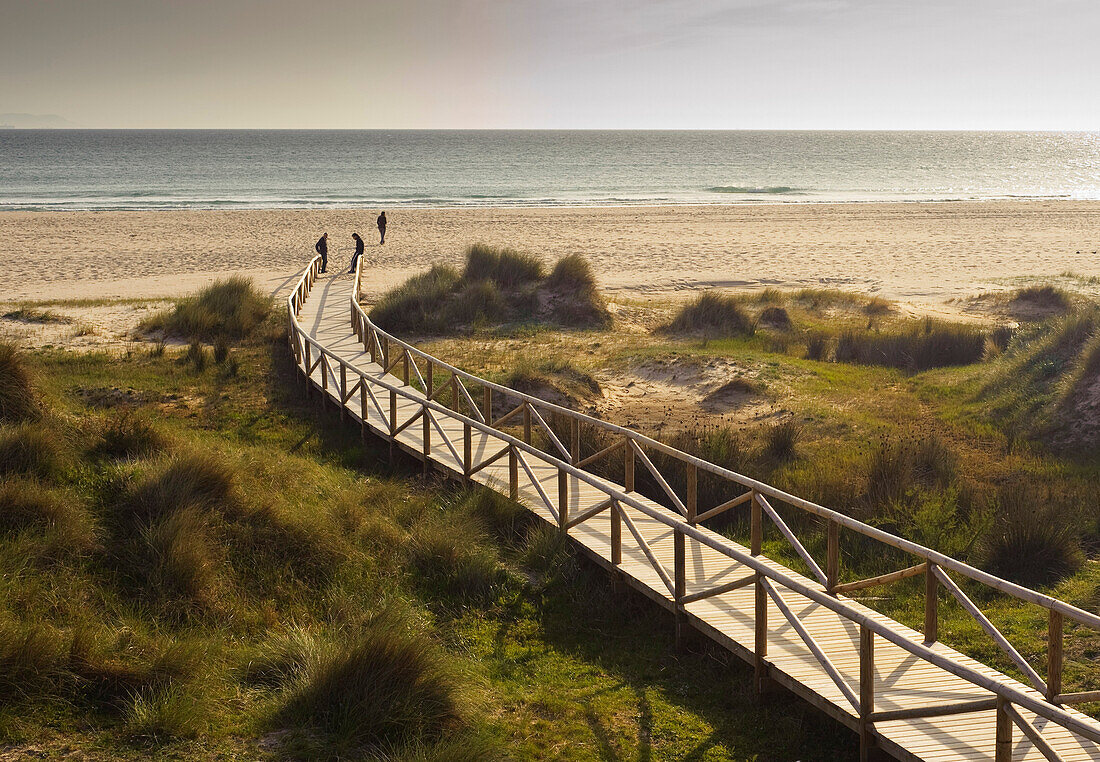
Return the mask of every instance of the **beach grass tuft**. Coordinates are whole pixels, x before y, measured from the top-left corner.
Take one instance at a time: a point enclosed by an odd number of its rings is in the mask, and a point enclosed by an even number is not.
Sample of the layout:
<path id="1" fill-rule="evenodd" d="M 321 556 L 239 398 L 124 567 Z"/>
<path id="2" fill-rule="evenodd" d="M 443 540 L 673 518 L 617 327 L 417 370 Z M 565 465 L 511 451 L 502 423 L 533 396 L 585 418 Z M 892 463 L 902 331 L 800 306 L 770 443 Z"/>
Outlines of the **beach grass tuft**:
<path id="1" fill-rule="evenodd" d="M 0 342 L 0 422 L 15 423 L 31 420 L 39 415 L 40 407 L 34 386 L 33 373 L 26 357 L 15 345 L 7 342 Z"/>
<path id="2" fill-rule="evenodd" d="M 755 325 L 738 298 L 711 291 L 702 294 L 681 309 L 665 330 L 674 333 L 701 333 L 711 336 L 731 337 L 752 335 L 755 330 Z"/>
<path id="3" fill-rule="evenodd" d="M 163 334 L 194 340 L 210 341 L 219 338 L 230 340 L 239 340 L 248 336 L 266 319 L 272 308 L 271 299 L 259 291 L 250 279 L 235 276 L 228 279 L 217 281 L 199 292 L 196 296 L 180 301 L 173 309 L 155 314 L 141 323 L 139 328 L 148 334 L 158 330 Z"/>

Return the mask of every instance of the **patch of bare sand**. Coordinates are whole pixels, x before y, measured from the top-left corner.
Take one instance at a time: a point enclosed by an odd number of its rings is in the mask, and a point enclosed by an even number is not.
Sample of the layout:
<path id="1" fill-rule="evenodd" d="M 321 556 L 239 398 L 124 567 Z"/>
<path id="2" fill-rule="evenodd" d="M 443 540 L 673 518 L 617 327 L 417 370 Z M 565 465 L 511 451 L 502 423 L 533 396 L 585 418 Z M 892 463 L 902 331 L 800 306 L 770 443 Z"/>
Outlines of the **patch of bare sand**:
<path id="1" fill-rule="evenodd" d="M 602 389 L 602 398 L 595 403 L 595 411 L 602 417 L 615 420 L 625 426 L 666 434 L 721 425 L 741 428 L 783 418 L 788 412 L 776 403 L 759 377 L 760 369 L 719 358 L 698 361 L 676 357 L 647 361 L 626 371 L 595 373 Z M 737 378 L 743 383 L 730 384 Z"/>
<path id="2" fill-rule="evenodd" d="M 28 311 L 32 313 L 49 311 L 50 319 L 46 321 L 15 316 L 22 305 L 0 303 L 0 336 L 24 349 L 57 348 L 75 351 L 115 351 L 127 349 L 134 344 L 136 331 L 140 322 L 155 312 L 166 308 L 170 302 L 155 299 L 146 301 L 110 301 L 85 304 L 51 304 Z"/>

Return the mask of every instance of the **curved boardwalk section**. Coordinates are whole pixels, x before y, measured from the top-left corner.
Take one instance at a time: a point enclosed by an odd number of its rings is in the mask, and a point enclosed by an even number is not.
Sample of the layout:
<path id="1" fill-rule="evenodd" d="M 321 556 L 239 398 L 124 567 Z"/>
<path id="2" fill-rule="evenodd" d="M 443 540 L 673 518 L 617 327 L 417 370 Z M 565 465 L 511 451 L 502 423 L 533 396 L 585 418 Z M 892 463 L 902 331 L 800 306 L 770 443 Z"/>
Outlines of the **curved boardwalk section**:
<path id="1" fill-rule="evenodd" d="M 1100 699 L 1100 693 L 1066 693 L 1061 685 L 1063 624 L 1100 629 L 1099 616 L 987 574 L 958 561 L 681 452 L 646 437 L 484 381 L 425 354 L 375 327 L 358 305 L 358 275 L 318 279 L 318 260 L 313 261 L 288 299 L 290 343 L 304 380 L 362 428 L 459 479 L 476 481 L 513 496 L 543 519 L 558 526 L 591 558 L 671 612 L 678 636 L 685 626 L 699 630 L 752 665 L 758 690 L 775 681 L 860 733 L 862 757 L 879 748 L 900 759 L 1100 760 L 1100 723 L 1071 708 L 1072 703 Z M 1001 634 L 959 586 L 981 584 L 1048 610 L 1049 646 L 1044 665 L 1033 666 Z M 954 596 L 1017 665 L 1026 685 L 937 641 L 938 601 Z M 913 630 L 846 597 L 844 593 L 918 576 L 925 580 L 925 632 Z M 912 565 L 874 578 L 839 584 L 839 537 L 849 531 L 909 554 Z M 701 522 L 726 511 L 743 511 L 752 527 L 749 548 L 708 529 Z M 807 513 L 825 530 L 824 558 L 815 558 L 782 516 L 792 511 Z M 805 576 L 760 554 L 765 531 L 787 540 L 811 576 Z M 699 473 L 729 482 L 729 498 L 717 506 L 698 505 Z M 596 428 L 607 446 L 581 459 L 579 442 Z M 635 492 L 635 481 L 643 480 L 663 498 L 658 502 Z M 597 473 L 622 474 L 613 481 Z"/>

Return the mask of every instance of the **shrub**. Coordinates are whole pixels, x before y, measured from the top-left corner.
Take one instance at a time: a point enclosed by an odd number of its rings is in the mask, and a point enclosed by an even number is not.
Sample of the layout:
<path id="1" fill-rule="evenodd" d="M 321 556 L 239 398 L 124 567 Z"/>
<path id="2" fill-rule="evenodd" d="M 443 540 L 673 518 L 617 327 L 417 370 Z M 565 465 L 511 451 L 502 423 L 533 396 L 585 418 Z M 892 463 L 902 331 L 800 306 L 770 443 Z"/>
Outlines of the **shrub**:
<path id="1" fill-rule="evenodd" d="M 58 434 L 39 425 L 26 423 L 0 430 L 0 474 L 17 474 L 45 479 L 55 478 L 64 468 L 64 444 Z"/>
<path id="2" fill-rule="evenodd" d="M 434 330 L 439 327 L 438 311 L 458 284 L 460 276 L 453 268 L 443 265 L 435 265 L 426 273 L 412 277 L 404 283 L 384 294 L 370 312 L 371 319 L 386 330 L 401 331 Z"/>
<path id="3" fill-rule="evenodd" d="M 492 247 L 484 244 L 473 244 L 467 251 L 467 262 L 462 276 L 464 281 L 471 282 L 490 280 L 503 289 L 512 289 L 524 284 L 541 280 L 544 276 L 543 264 L 538 257 L 509 249 Z"/>
<path id="4" fill-rule="evenodd" d="M 237 339 L 246 337 L 265 320 L 271 309 L 271 300 L 255 288 L 251 280 L 237 275 L 226 280 L 217 281 L 199 292 L 196 296 L 178 303 L 172 311 L 158 314 L 142 322 L 141 328 L 146 331 L 159 330 L 166 334 L 197 340 L 211 340 L 218 337 Z"/>
<path id="5" fill-rule="evenodd" d="M 1042 491 L 1021 481 L 1014 481 L 1001 487 L 998 493 L 994 524 L 985 541 L 983 549 L 984 566 L 993 573 L 1028 586 L 1049 584 L 1075 571 L 1084 561 L 1077 524 L 1076 508 L 1061 502 L 1050 490 Z"/>
<path id="6" fill-rule="evenodd" d="M 787 460 L 794 457 L 796 446 L 802 432 L 801 428 L 792 419 L 766 427 L 764 434 L 764 452 L 765 456 L 777 461 Z"/>
<path id="7" fill-rule="evenodd" d="M 607 327 L 612 323 L 612 317 L 600 292 L 594 275 L 588 262 L 580 255 L 569 255 L 559 260 L 544 283 L 552 298 L 552 313 L 555 321 L 568 326 Z"/>
<path id="8" fill-rule="evenodd" d="M 735 297 L 722 295 L 715 292 L 706 292 L 681 309 L 668 328 L 672 332 L 689 333 L 703 332 L 709 335 L 730 336 L 745 336 L 754 334 L 754 327 L 748 314 Z"/>
<path id="9" fill-rule="evenodd" d="M 442 321 L 446 326 L 465 326 L 485 322 L 501 322 L 507 318 L 508 308 L 498 286 L 492 281 L 485 280 L 467 283 L 442 306 Z"/>
<path id="10" fill-rule="evenodd" d="M 945 487 L 954 479 L 956 467 L 956 456 L 939 436 L 933 433 L 922 436 L 881 440 L 871 454 L 868 472 L 867 495 L 875 505 L 884 505 L 900 500 L 916 486 L 925 485 Z"/>
<path id="11" fill-rule="evenodd" d="M 201 341 L 195 340 L 189 346 L 187 354 L 185 356 L 185 362 L 190 363 L 197 373 L 201 373 L 205 370 L 207 363 L 207 356 L 206 351 Z"/>
<path id="12" fill-rule="evenodd" d="M 0 423 L 19 423 L 34 419 L 39 415 L 40 409 L 34 389 L 31 369 L 23 355 L 14 345 L 6 342 L 0 342 Z"/>
<path id="13" fill-rule="evenodd" d="M 121 413 L 109 416 L 103 421 L 92 449 L 93 454 L 116 459 L 123 459 L 145 457 L 163 450 L 167 444 L 166 439 L 152 423 L 143 415 L 130 409 L 124 409 Z"/>
<path id="14" fill-rule="evenodd" d="M 1052 312 L 1067 312 L 1071 306 L 1071 299 L 1065 291 L 1052 285 L 1043 285 L 1041 286 L 1032 286 L 1017 290 L 1011 296 L 1009 302 L 1010 307 L 1030 307 Z"/>
<path id="15" fill-rule="evenodd" d="M 47 489 L 34 482 L 18 480 L 0 481 L 0 535 L 33 532 L 48 536 L 53 540 L 50 550 L 63 555 L 79 555 L 89 551 L 95 546 L 95 529 L 91 517 L 81 504 Z"/>
<path id="16" fill-rule="evenodd" d="M 199 735 L 205 725 L 206 713 L 204 705 L 197 694 L 174 684 L 162 687 L 145 690 L 135 695 L 125 713 L 124 722 L 127 735 L 134 739 L 156 744 L 177 738 L 191 738 Z"/>
<path id="17" fill-rule="evenodd" d="M 760 323 L 764 324 L 777 329 L 784 330 L 790 329 L 792 325 L 789 315 L 785 309 L 781 307 L 772 306 L 764 309 L 760 314 L 759 319 Z"/>
<path id="18" fill-rule="evenodd" d="M 816 333 L 810 335 L 807 339 L 807 345 L 806 358 L 811 360 L 822 361 L 826 360 L 828 343 L 826 336 L 820 333 Z"/>
<path id="19" fill-rule="evenodd" d="M 889 333 L 876 333 L 847 331 L 840 336 L 835 354 L 837 361 L 859 364 L 888 366 L 913 372 L 939 367 L 970 364 L 982 359 L 985 347 L 985 335 L 981 330 L 967 326 L 946 324 L 926 321 L 922 328 L 905 332 Z"/>
<path id="20" fill-rule="evenodd" d="M 229 345 L 227 341 L 224 337 L 220 336 L 214 341 L 213 354 L 214 362 L 219 365 L 224 364 L 228 358 L 229 354 Z"/>
<path id="21" fill-rule="evenodd" d="M 220 559 L 217 543 L 211 538 L 208 521 L 199 510 L 192 506 L 185 506 L 170 513 L 146 530 L 144 539 L 153 555 L 148 585 L 166 600 L 181 598 L 209 604 Z"/>
<path id="22" fill-rule="evenodd" d="M 209 454 L 184 454 L 171 459 L 159 473 L 147 480 L 135 490 L 130 502 L 134 512 L 143 517 L 155 518 L 184 506 L 193 505 L 201 508 L 225 511 L 236 509 L 239 505 L 236 483 L 237 479 L 235 470 L 219 458 Z"/>
<path id="23" fill-rule="evenodd" d="M 880 297 L 872 297 L 864 303 L 862 310 L 866 315 L 873 316 L 880 316 L 889 313 L 892 308 L 890 302 Z"/>
<path id="24" fill-rule="evenodd" d="M 337 749 L 347 750 L 384 747 L 440 739 L 447 730 L 463 725 L 463 695 L 461 678 L 444 658 L 439 648 L 427 638 L 386 621 L 371 624 L 348 645 L 336 649 L 306 674 L 276 715 L 276 722 L 283 726 L 326 735 Z"/>

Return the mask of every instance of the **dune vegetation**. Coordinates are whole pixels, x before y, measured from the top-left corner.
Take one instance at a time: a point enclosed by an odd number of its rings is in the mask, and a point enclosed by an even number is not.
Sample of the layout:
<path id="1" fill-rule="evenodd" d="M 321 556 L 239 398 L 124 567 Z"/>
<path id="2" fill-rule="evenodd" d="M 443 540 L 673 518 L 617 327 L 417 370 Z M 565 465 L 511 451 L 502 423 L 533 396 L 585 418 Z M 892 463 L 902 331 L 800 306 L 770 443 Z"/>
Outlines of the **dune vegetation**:
<path id="1" fill-rule="evenodd" d="M 532 324 L 547 323 L 578 328 L 607 328 L 612 320 L 588 263 L 581 257 L 572 255 L 559 260 L 548 274 L 541 259 L 530 254 L 476 244 L 467 249 L 465 268 L 460 272 L 446 265 L 435 265 L 427 272 L 415 276 L 383 295 L 370 311 L 371 318 L 385 330 L 418 334 L 434 334 L 512 324 Z"/>
<path id="2" fill-rule="evenodd" d="M 823 760 L 851 754 L 854 738 L 806 705 L 783 695 L 762 706 L 752 698 L 750 671 L 703 642 L 675 654 L 672 628 L 643 597 L 625 593 L 518 505 L 486 489 L 467 490 L 418 476 L 420 470 L 320 413 L 295 382 L 280 317 L 272 315 L 228 346 L 148 344 L 122 355 L 0 352 L 24 382 L 4 389 L 5 417 L 0 429 L 0 705 L 0 741 L 8 753 L 60 754 L 77 748 L 90 759 L 182 758 L 456 760 L 635 757 L 732 759 L 775 755 Z M 568 377 L 579 389 L 589 383 L 564 367 L 538 367 L 533 372 Z"/>

